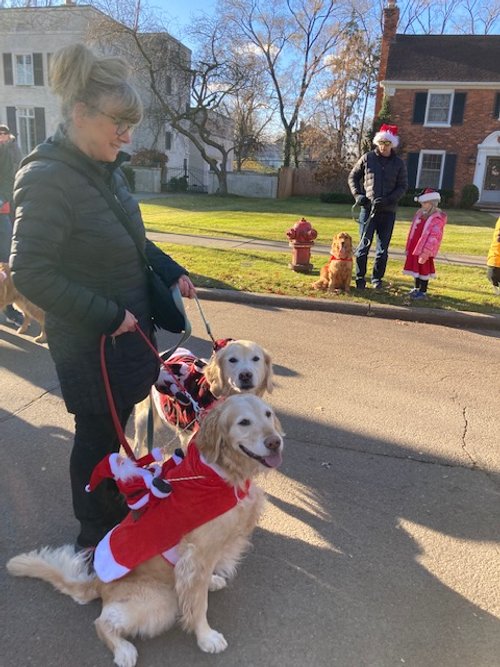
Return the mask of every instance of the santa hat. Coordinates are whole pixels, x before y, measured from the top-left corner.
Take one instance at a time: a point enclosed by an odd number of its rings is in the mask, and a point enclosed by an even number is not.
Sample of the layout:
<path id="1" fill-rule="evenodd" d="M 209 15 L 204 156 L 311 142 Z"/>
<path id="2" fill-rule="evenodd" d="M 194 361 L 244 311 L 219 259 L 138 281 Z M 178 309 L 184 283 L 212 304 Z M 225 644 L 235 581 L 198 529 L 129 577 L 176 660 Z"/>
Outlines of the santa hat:
<path id="1" fill-rule="evenodd" d="M 216 352 L 225 347 L 230 342 L 234 341 L 236 339 L 230 338 L 228 338 L 224 339 L 219 339 L 213 342 L 213 350 Z"/>
<path id="2" fill-rule="evenodd" d="M 395 149 L 399 144 L 398 127 L 395 125 L 382 124 L 378 132 L 374 135 L 373 143 L 377 144 L 381 141 L 390 141 Z"/>
<path id="3" fill-rule="evenodd" d="M 429 188 L 425 188 L 414 197 L 414 201 L 420 203 L 431 201 L 440 202 L 441 198 L 439 192 L 433 189 Z"/>

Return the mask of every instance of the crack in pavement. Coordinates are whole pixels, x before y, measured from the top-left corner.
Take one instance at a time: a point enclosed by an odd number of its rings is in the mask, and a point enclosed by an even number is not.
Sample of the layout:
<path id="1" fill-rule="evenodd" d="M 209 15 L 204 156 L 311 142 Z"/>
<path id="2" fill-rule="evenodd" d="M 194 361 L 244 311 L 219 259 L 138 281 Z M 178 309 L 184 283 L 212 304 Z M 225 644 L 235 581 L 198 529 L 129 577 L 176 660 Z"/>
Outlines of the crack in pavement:
<path id="1" fill-rule="evenodd" d="M 466 407 L 464 407 L 462 411 L 462 415 L 464 420 L 464 426 L 462 436 L 462 448 L 464 452 L 471 462 L 473 467 L 477 467 L 477 463 L 467 449 L 466 439 L 468 430 L 468 421 L 466 413 Z"/>

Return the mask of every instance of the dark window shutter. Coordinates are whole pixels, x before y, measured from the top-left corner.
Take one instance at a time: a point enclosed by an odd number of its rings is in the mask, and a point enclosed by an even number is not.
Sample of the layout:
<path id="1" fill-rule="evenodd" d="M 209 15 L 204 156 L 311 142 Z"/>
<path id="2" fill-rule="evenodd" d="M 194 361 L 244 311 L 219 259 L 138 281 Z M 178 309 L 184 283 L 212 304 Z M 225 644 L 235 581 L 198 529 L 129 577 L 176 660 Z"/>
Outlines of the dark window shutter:
<path id="1" fill-rule="evenodd" d="M 172 141 L 172 133 L 170 132 L 166 132 L 165 135 L 165 150 L 169 150 L 171 149 Z"/>
<path id="2" fill-rule="evenodd" d="M 496 119 L 500 119 L 500 93 L 497 93 L 495 99 L 493 114 Z"/>
<path id="3" fill-rule="evenodd" d="M 13 85 L 13 76 L 12 53 L 3 53 L 3 58 L 4 80 L 4 85 Z"/>
<path id="4" fill-rule="evenodd" d="M 44 108 L 39 107 L 35 107 L 35 141 L 37 144 L 43 142 L 46 137 L 45 114 Z"/>
<path id="5" fill-rule="evenodd" d="M 43 59 L 41 53 L 33 53 L 34 79 L 34 86 L 44 86 L 43 67 Z"/>
<path id="6" fill-rule="evenodd" d="M 425 119 L 425 114 L 427 103 L 427 92 L 416 92 L 414 102 L 413 117 L 412 122 L 416 124 L 423 124 Z"/>
<path id="7" fill-rule="evenodd" d="M 451 125 L 461 124 L 463 123 L 464 109 L 465 109 L 466 93 L 455 93 L 454 98 L 451 120 Z"/>
<path id="8" fill-rule="evenodd" d="M 407 162 L 408 181 L 408 185 L 410 189 L 414 189 L 416 187 L 417 171 L 418 169 L 419 153 L 408 153 Z"/>
<path id="9" fill-rule="evenodd" d="M 443 175 L 441 188 L 447 190 L 453 190 L 454 188 L 455 171 L 456 163 L 456 154 L 446 154 L 445 157 Z"/>
<path id="10" fill-rule="evenodd" d="M 17 135 L 16 109 L 15 107 L 6 107 L 7 119 L 7 124 L 11 133 L 15 136 Z"/>

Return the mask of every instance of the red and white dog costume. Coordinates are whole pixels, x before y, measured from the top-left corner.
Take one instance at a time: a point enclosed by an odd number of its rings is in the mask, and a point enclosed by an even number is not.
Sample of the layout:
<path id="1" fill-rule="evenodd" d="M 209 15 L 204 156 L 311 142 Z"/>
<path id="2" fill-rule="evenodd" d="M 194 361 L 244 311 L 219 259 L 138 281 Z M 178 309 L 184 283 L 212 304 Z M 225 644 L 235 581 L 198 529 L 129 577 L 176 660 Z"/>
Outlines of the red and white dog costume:
<path id="1" fill-rule="evenodd" d="M 122 577 L 140 564 L 159 554 L 172 564 L 176 562 L 176 546 L 187 533 L 229 510 L 248 495 L 251 486 L 249 480 L 243 489 L 235 487 L 227 482 L 218 466 L 206 462 L 199 452 L 193 438 L 184 459 L 168 460 L 163 465 L 159 477 L 170 485 L 172 491 L 164 498 L 152 497 L 138 517 L 131 513 L 105 536 L 97 546 L 94 555 L 94 567 L 98 577 L 105 583 Z"/>
<path id="2" fill-rule="evenodd" d="M 189 350 L 185 348 L 178 348 L 162 365 L 157 382 L 152 389 L 152 396 L 155 407 L 164 423 L 177 426 L 181 429 L 195 430 L 196 419 L 199 412 L 212 406 L 217 399 L 212 393 L 208 382 L 203 372 L 208 361 L 197 357 Z M 214 344 L 214 353 L 226 346 L 232 339 L 218 339 Z"/>

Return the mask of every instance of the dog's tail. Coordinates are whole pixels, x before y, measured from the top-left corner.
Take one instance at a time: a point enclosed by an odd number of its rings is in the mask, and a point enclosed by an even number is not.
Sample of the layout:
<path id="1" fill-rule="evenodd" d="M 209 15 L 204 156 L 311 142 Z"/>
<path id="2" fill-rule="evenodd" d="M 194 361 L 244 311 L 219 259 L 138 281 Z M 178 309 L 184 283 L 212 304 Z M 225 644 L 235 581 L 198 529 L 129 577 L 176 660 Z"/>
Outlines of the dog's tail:
<path id="1" fill-rule="evenodd" d="M 38 578 L 50 583 L 59 591 L 71 597 L 80 604 L 85 604 L 100 597 L 99 588 L 100 582 L 95 575 L 88 572 L 88 562 L 83 554 L 75 554 L 72 546 L 67 545 L 57 548 L 44 547 L 37 551 L 21 554 L 10 559 L 5 567 L 12 576 L 22 576 Z"/>

